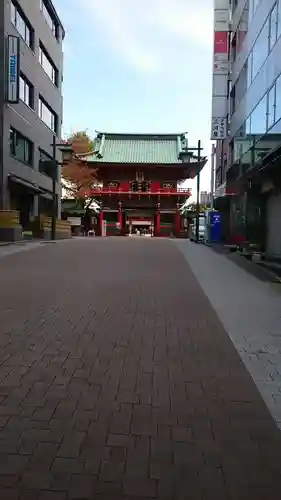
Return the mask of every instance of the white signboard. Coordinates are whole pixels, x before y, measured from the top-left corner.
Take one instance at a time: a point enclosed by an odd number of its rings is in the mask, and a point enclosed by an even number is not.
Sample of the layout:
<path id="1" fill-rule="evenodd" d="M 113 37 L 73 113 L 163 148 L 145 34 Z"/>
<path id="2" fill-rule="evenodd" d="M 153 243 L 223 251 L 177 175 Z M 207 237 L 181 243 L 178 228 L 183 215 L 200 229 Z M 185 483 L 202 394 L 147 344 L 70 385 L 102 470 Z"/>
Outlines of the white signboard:
<path id="1" fill-rule="evenodd" d="M 212 103 L 211 137 L 212 140 L 219 140 L 227 138 L 227 131 L 228 90 L 229 68 L 229 32 L 230 4 L 229 0 L 214 0 L 214 37 L 213 60 L 213 80 Z"/>
<path id="2" fill-rule="evenodd" d="M 226 79 L 224 75 L 213 75 L 213 96 L 216 97 L 227 97 L 228 93 L 228 80 Z"/>
<path id="3" fill-rule="evenodd" d="M 224 139 L 227 135 L 227 121 L 226 117 L 212 117 L 211 132 L 211 140 L 219 140 Z"/>
<path id="4" fill-rule="evenodd" d="M 214 54 L 213 59 L 213 74 L 216 75 L 220 74 L 223 75 L 228 75 L 229 70 L 229 66 L 228 55 L 222 54 Z"/>
<path id="5" fill-rule="evenodd" d="M 225 182 L 219 186 L 215 191 L 215 198 L 224 197 L 226 194 L 226 182 Z"/>
<path id="6" fill-rule="evenodd" d="M 216 9 L 215 11 L 214 24 L 214 30 L 217 31 L 228 31 L 229 27 L 229 10 L 227 9 Z"/>
<path id="7" fill-rule="evenodd" d="M 10 103 L 19 103 L 19 90 L 20 68 L 20 41 L 19 37 L 15 36 L 8 36 L 7 65 L 7 101 Z"/>

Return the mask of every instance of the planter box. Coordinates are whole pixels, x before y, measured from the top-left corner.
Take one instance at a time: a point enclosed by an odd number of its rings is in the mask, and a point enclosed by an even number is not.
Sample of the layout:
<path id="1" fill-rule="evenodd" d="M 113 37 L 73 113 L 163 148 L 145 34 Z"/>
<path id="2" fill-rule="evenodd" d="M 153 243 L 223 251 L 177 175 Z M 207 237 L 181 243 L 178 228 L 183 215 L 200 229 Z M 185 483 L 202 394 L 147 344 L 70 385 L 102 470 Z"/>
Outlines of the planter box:
<path id="1" fill-rule="evenodd" d="M 0 211 L 0 241 L 11 242 L 22 241 L 22 228 L 19 222 L 19 213 L 16 211 L 10 210 L 12 211 Z"/>

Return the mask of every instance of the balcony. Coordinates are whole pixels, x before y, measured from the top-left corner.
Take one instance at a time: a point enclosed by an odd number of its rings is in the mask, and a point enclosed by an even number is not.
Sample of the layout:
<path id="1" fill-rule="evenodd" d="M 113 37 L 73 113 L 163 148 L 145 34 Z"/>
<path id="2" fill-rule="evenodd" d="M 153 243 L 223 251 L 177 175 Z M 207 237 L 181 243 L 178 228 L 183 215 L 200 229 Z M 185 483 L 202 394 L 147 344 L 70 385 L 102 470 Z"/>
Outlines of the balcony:
<path id="1" fill-rule="evenodd" d="M 89 194 L 92 196 L 113 195 L 126 195 L 130 197 L 141 196 L 159 196 L 157 195 L 166 196 L 172 196 L 191 197 L 191 190 L 187 188 L 167 188 L 149 189 L 145 191 L 133 191 L 126 187 L 95 187 L 97 188 L 92 188 Z"/>

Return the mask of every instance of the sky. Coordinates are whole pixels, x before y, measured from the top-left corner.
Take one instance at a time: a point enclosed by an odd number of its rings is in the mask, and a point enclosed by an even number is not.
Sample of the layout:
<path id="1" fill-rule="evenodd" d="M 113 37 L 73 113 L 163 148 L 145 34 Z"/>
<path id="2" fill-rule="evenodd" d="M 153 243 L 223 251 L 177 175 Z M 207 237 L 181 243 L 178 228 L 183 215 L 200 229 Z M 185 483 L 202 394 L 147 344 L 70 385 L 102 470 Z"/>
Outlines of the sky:
<path id="1" fill-rule="evenodd" d="M 63 85 L 64 105 L 64 134 L 85 129 L 93 137 L 96 130 L 104 132 L 150 133 L 188 133 L 189 147 L 196 147 L 199 138 L 202 142 L 205 156 L 210 157 L 211 149 L 210 132 L 212 77 L 213 25 L 213 0 L 53 0 L 66 31 L 64 46 L 64 81 Z M 201 175 L 201 190 L 210 190 L 210 161 Z M 188 180 L 187 184 L 195 194 L 196 182 Z"/>

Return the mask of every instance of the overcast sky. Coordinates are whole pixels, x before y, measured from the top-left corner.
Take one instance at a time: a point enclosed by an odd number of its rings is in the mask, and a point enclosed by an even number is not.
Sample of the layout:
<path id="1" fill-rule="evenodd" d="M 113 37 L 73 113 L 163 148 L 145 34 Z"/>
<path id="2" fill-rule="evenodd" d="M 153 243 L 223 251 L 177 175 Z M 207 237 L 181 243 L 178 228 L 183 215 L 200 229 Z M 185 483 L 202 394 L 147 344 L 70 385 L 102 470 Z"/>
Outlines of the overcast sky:
<path id="1" fill-rule="evenodd" d="M 88 128 L 89 134 L 94 135 L 95 130 L 114 132 L 180 132 L 188 132 L 190 146 L 196 146 L 198 138 L 202 140 L 206 155 L 210 155 L 211 145 L 209 138 L 210 134 L 213 32 L 213 0 L 66 0 L 53 0 L 56 6 L 66 30 L 64 72 L 64 133 Z M 202 174 L 202 189 L 209 189 L 210 177 L 210 168 L 209 163 Z M 194 181 L 188 181 L 188 185 L 195 191 Z"/>

